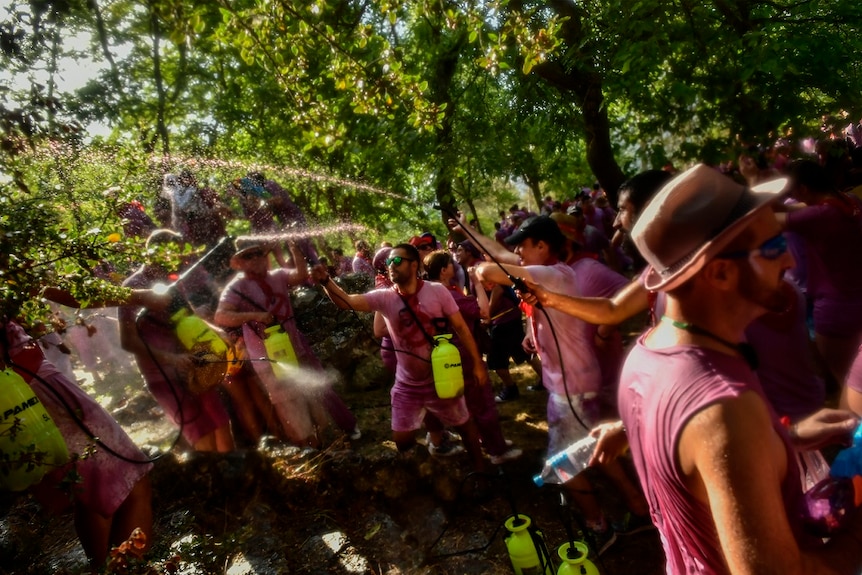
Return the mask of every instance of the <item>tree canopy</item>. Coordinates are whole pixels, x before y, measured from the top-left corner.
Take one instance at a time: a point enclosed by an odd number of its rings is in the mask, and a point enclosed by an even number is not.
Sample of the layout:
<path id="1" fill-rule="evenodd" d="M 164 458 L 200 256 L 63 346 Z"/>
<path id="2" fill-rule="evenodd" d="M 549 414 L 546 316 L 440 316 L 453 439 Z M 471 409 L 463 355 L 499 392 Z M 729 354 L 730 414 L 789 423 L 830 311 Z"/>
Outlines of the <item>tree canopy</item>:
<path id="1" fill-rule="evenodd" d="M 597 180 L 611 196 L 628 175 L 669 162 L 725 161 L 749 144 L 820 134 L 822 116 L 859 113 L 862 6 L 850 0 L 585 1 L 323 0 L 145 0 L 37 0 L 8 3 L 0 29 L 3 134 L 0 143 L 3 297 L 7 313 L 16 313 L 47 282 L 67 282 L 83 293 L 104 288 L 91 272 L 104 259 L 123 272 L 136 262 L 141 240 L 119 237 L 121 224 L 114 211 L 119 202 L 135 199 L 152 208 L 163 173 L 187 166 L 218 190 L 250 169 L 261 169 L 284 185 L 300 206 L 322 223 L 349 221 L 367 226 L 370 238 L 404 238 L 430 227 L 440 238 L 446 230 L 435 204 L 469 210 L 487 230 L 498 210 L 520 200 L 522 188 L 535 206 L 545 194 L 562 200 Z M 70 93 L 60 91 L 61 63 L 69 57 L 89 61 L 97 72 L 85 87 Z M 110 135 L 90 138 L 86 127 L 95 121 L 109 126 Z M 72 37 L 88 39 L 86 48 L 74 48 Z"/>

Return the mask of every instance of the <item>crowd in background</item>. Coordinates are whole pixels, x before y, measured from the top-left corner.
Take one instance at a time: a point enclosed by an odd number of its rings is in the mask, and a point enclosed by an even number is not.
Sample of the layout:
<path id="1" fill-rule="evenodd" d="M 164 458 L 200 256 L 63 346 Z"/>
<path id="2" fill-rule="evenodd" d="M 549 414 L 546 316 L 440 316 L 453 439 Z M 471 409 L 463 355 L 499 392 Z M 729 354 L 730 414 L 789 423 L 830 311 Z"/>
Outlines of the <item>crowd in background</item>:
<path id="1" fill-rule="evenodd" d="M 661 291 L 645 288 L 656 258 L 632 239 L 638 217 L 649 212 L 650 199 L 676 179 L 673 168 L 641 172 L 619 188 L 616 207 L 597 183 L 556 200 L 547 195 L 536 213 L 514 205 L 499 214 L 493 235 L 485 236 L 463 218 L 451 220 L 446 238 L 421 229 L 409 237 L 387 239 L 375 250 L 366 239 L 354 240 L 352 257 L 337 249 L 323 251 L 309 239 L 282 241 L 266 236 L 306 226 L 305 216 L 283 188 L 257 171 L 231 181 L 224 196 L 199 183 L 189 170 L 166 175 L 151 214 L 140 201 L 123 204 L 118 212 L 127 235 L 147 238 L 147 248 L 186 243 L 216 248 L 226 235 L 230 219 L 246 219 L 252 234 L 221 250 L 220 266 L 194 266 L 190 259 L 176 269 L 149 262 L 123 281 L 125 286 L 145 290 L 174 282 L 172 306 L 148 309 L 147 300 L 120 306 L 118 315 L 81 313 L 75 318 L 56 317 L 52 326 L 32 326 L 52 375 L 71 390 L 77 380 L 70 358 L 73 349 L 80 366 L 99 378 L 117 361 L 113 346 L 99 338 L 112 338 L 133 355 L 148 389 L 192 449 L 224 452 L 254 444 L 269 436 L 304 449 L 317 450 L 338 434 L 356 442 L 362 435 L 356 419 L 335 390 L 335 378 L 317 358 L 297 325 L 290 291 L 317 283 L 338 307 L 374 312 L 382 359 L 392 374 L 392 431 L 399 451 L 412 449 L 418 437 L 436 457 L 468 452 L 476 470 L 518 459 L 522 451 L 505 438 L 497 414 L 497 403 L 519 400 L 521 392 L 546 393 L 550 455 L 590 432 L 610 438 L 615 432 L 600 423 L 620 421 L 617 402 L 625 336 L 618 325 L 639 312 L 650 313 L 643 325 L 656 326 L 668 305 Z M 765 150 L 751 148 L 732 165 L 703 168 L 751 188 L 787 176 L 786 201 L 775 211 L 781 239 L 758 249 L 770 262 L 789 252 L 796 265 L 787 267 L 777 307 L 748 326 L 744 337 L 760 358 L 755 370 L 773 412 L 793 423 L 803 421 L 830 402 L 862 415 L 862 163 L 858 126 L 846 138 L 820 141 L 807 157 L 782 140 Z M 626 518 L 610 518 L 591 494 L 589 474 L 574 478 L 568 485 L 600 552 L 613 543 L 616 535 L 648 527 L 657 510 L 612 454 L 596 453 L 595 462 L 619 490 L 630 511 Z M 182 307 L 209 323 L 238 355 L 237 367 L 216 372 L 217 381 L 196 392 L 188 385 L 202 365 L 176 335 L 177 314 Z M 464 395 L 453 399 L 436 397 L 430 359 L 436 334 L 451 333 L 463 360 Z M 131 500 L 143 524 L 141 474 L 120 480 L 115 470 L 92 479 L 118 490 L 104 515 L 115 516 Z M 266 341 L 273 328 L 290 335 L 296 370 L 283 372 L 269 360 Z M 365 294 L 348 294 L 336 278 L 359 273 L 373 278 L 374 287 Z M 519 389 L 509 371 L 511 363 L 530 363 L 537 376 L 528 389 Z M 5 327 L 19 347 L 27 340 L 10 321 Z M 99 538 L 87 551 L 98 562 L 104 559 Z M 109 425 L 110 416 L 94 409 L 92 417 Z"/>

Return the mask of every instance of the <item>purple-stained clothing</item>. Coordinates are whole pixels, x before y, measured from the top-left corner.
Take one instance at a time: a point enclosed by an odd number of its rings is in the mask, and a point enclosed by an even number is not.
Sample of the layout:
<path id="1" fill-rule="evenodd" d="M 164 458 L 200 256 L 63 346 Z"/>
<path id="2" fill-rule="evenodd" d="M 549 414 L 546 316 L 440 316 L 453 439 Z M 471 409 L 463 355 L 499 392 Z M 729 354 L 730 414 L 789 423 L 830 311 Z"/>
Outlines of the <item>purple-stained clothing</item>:
<path id="1" fill-rule="evenodd" d="M 376 273 L 372 264 L 367 258 L 358 253 L 357 252 L 352 261 L 352 272 L 364 274 L 374 277 Z"/>
<path id="2" fill-rule="evenodd" d="M 597 422 L 598 395 L 601 389 L 601 373 L 599 363 L 594 352 L 590 328 L 586 322 L 554 309 L 533 309 L 529 313 L 533 339 L 542 363 L 542 382 L 549 392 L 547 407 L 549 444 L 548 453 L 554 453 L 585 436 Z M 526 268 L 535 282 L 550 291 L 578 297 L 583 295 L 578 275 L 567 263 L 559 262 L 552 265 L 531 265 Z M 573 407 L 577 416 L 572 413 Z"/>
<path id="3" fill-rule="evenodd" d="M 239 204 L 245 218 L 250 223 L 251 231 L 254 233 L 272 232 L 278 229 L 273 213 L 269 206 L 267 199 L 248 191 L 247 192 L 238 194 L 239 198 Z"/>
<path id="4" fill-rule="evenodd" d="M 594 354 L 588 325 L 583 321 L 558 310 L 542 308 L 531 312 L 531 326 L 535 344 L 542 362 L 542 377 L 544 385 L 551 393 L 576 395 L 587 393 L 597 393 L 601 387 L 601 374 L 598 361 Z M 547 290 L 577 297 L 583 296 L 578 274 L 567 264 L 559 262 L 552 265 L 531 265 L 526 267 L 535 282 Z"/>
<path id="5" fill-rule="evenodd" d="M 659 531 L 667 562 L 667 573 L 674 575 L 728 573 L 711 510 L 690 492 L 679 464 L 676 448 L 686 424 L 694 415 L 718 401 L 735 399 L 747 392 L 754 392 L 764 400 L 770 411 L 773 428 L 783 443 L 790 471 L 796 455 L 785 429 L 766 399 L 756 376 L 742 359 L 715 350 L 692 346 L 676 346 L 655 350 L 645 347 L 642 336 L 627 358 L 622 373 L 619 392 L 620 413 L 627 430 L 632 455 L 644 493 L 648 499 L 652 521 Z M 790 525 L 797 540 L 805 547 L 815 542 L 803 534 L 797 512 L 802 499 L 802 491 L 799 474 L 788 471 L 781 483 L 781 492 Z"/>
<path id="6" fill-rule="evenodd" d="M 836 337 L 858 337 L 862 330 L 862 241 L 862 200 L 851 195 L 843 195 L 841 200 L 809 206 L 803 209 L 787 213 L 787 229 L 801 236 L 808 246 L 807 255 L 807 293 L 814 303 L 813 315 L 816 332 L 825 336 Z"/>
<path id="7" fill-rule="evenodd" d="M 229 415 L 219 395 L 218 384 L 201 394 L 194 394 L 188 390 L 184 379 L 172 365 L 159 365 L 149 353 L 135 355 L 138 366 L 150 392 L 173 423 L 182 429 L 183 436 L 192 445 L 196 444 L 200 439 L 229 424 Z M 177 337 L 174 326 L 167 311 L 149 311 L 136 321 L 140 307 L 122 306 L 119 310 L 120 322 L 134 322 L 140 337 L 151 350 L 177 354 L 188 353 Z M 133 288 L 149 288 L 157 281 L 156 277 L 148 273 L 145 266 L 124 281 L 123 286 Z"/>
<path id="8" fill-rule="evenodd" d="M 451 316 L 460 311 L 449 289 L 438 283 L 420 281 L 416 293 L 403 297 L 394 289 L 375 289 L 364 295 L 371 309 L 383 315 L 397 358 L 395 382 L 390 394 L 392 402 L 392 430 L 397 431 L 411 431 L 420 428 L 426 411 L 433 413 L 445 425 L 463 425 L 469 417 L 464 397 L 449 399 L 439 399 L 436 394 L 430 360 L 432 348 L 426 334 L 433 337 L 436 333 L 434 320 Z M 425 333 L 418 327 L 414 317 L 420 321 Z M 408 304 L 413 313 L 407 310 Z"/>
<path id="9" fill-rule="evenodd" d="M 590 258 L 582 258 L 569 265 L 577 274 L 578 281 L 583 297 L 611 298 L 629 283 L 628 279 L 597 260 Z M 596 344 L 597 325 L 587 324 L 589 338 L 600 367 L 602 380 L 602 395 L 607 399 L 611 406 L 615 406 L 616 396 L 616 391 L 623 359 L 623 348 L 621 335 L 618 329 L 614 329 L 601 346 Z"/>
<path id="10" fill-rule="evenodd" d="M 136 200 L 124 203 L 117 208 L 117 215 L 123 220 L 122 224 L 125 235 L 129 237 L 139 237 L 146 238 L 156 227 L 155 223 L 146 213 L 142 204 Z"/>
<path id="11" fill-rule="evenodd" d="M 854 361 L 852 364 L 847 376 L 846 383 L 847 387 L 859 393 L 862 393 L 862 346 L 860 346 Z"/>
<path id="12" fill-rule="evenodd" d="M 37 499 L 51 512 L 60 512 L 66 509 L 72 501 L 80 502 L 84 507 L 103 516 L 111 516 L 125 500 L 134 487 L 151 469 L 152 465 L 116 421 L 93 399 L 46 360 L 30 337 L 15 323 L 9 322 L 0 329 L 5 328 L 11 359 L 37 374 L 35 378 L 24 370 L 16 370 L 31 387 L 57 426 L 65 441 L 70 455 L 83 454 L 93 443 L 92 439 L 82 430 L 56 395 L 62 398 L 91 432 L 110 448 L 125 457 L 143 463 L 133 463 L 121 460 L 100 446 L 89 456 L 51 471 L 32 490 Z M 79 483 L 63 482 L 72 467 L 82 477 Z"/>
<path id="13" fill-rule="evenodd" d="M 458 347 L 461 354 L 465 386 L 464 395 L 468 411 L 476 422 L 482 444 L 486 452 L 490 455 L 499 455 L 505 452 L 507 448 L 500 424 L 493 389 L 489 382 L 480 386 L 475 380 L 473 373 L 474 360 L 455 335 L 452 342 Z M 475 329 L 481 317 L 481 312 L 477 299 L 473 296 L 468 296 L 455 287 L 449 289 L 462 315 L 465 322 L 475 336 Z"/>
<path id="14" fill-rule="evenodd" d="M 278 321 L 290 338 L 300 365 L 316 370 L 323 370 L 322 366 L 304 335 L 297 327 L 290 298 L 291 286 L 289 282 L 290 270 L 281 268 L 274 270 L 270 270 L 264 278 L 247 277 L 244 273 L 237 274 L 223 290 L 220 299 L 220 305 L 228 304 L 237 312 L 256 312 L 267 311 Z M 352 432 L 356 427 L 356 419 L 334 390 L 327 384 L 322 395 L 323 404 L 338 427 L 347 432 Z M 247 350 L 252 358 L 267 357 L 263 341 L 263 330 L 266 326 L 255 322 L 243 326 L 242 332 Z M 267 384 L 272 380 L 272 368 L 267 362 L 253 362 L 253 368 L 261 377 L 273 402 L 277 402 L 280 398 L 279 393 L 286 391 L 283 386 Z"/>
<path id="15" fill-rule="evenodd" d="M 746 329 L 745 338 L 754 348 L 758 357 L 757 374 L 763 390 L 772 407 L 781 415 L 786 415 L 793 419 L 809 414 L 823 406 L 825 399 L 825 383 L 817 374 L 814 367 L 807 326 L 805 322 L 806 315 L 805 298 L 798 286 L 790 282 L 793 287 L 795 300 L 792 313 L 798 316 L 788 329 L 781 329 L 770 325 L 765 317 L 756 318 Z M 665 312 L 667 301 L 665 292 L 657 292 L 655 299 L 655 315 L 658 320 Z"/>
<path id="16" fill-rule="evenodd" d="M 199 188 L 195 185 L 185 186 L 178 184 L 166 185 L 162 188 L 161 196 L 169 200 L 171 205 L 171 227 L 178 232 L 189 242 L 195 244 L 213 245 L 226 234 L 225 223 L 217 208 L 220 203 L 218 196 L 215 191 L 210 188 Z"/>
<path id="17" fill-rule="evenodd" d="M 809 415 L 824 405 L 826 393 L 824 381 L 817 375 L 813 362 L 811 344 L 806 323 L 805 297 L 795 285 L 789 282 L 788 286 L 793 286 L 793 302 L 788 314 L 792 314 L 793 320 L 780 326 L 769 322 L 768 317 L 764 316 L 752 322 L 745 331 L 746 340 L 756 349 L 759 362 L 757 374 L 764 392 L 777 413 L 788 416 L 793 420 Z"/>

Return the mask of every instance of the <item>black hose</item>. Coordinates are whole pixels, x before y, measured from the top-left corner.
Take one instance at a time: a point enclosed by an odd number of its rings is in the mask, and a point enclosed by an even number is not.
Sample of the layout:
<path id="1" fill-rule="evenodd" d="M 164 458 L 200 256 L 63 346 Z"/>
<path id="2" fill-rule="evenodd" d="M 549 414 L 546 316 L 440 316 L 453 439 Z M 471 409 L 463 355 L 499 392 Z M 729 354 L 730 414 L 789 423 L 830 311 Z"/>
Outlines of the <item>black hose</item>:
<path id="1" fill-rule="evenodd" d="M 591 428 L 586 425 L 577 412 L 572 402 L 567 383 L 566 371 L 564 367 L 564 359 L 562 355 L 560 344 L 552 321 L 546 310 L 537 302 L 533 307 L 542 311 L 546 319 L 555 343 L 557 354 L 560 359 L 561 371 L 566 398 L 571 412 L 576 420 L 585 430 L 590 431 Z M 513 276 L 491 253 L 486 253 L 492 262 L 503 271 L 516 290 L 525 293 L 530 293 L 523 279 Z M 450 209 L 439 205 L 433 205 L 434 209 L 438 209 L 444 212 L 456 221 L 458 220 L 458 214 L 454 212 Z M 461 226 L 462 230 L 478 248 L 481 244 L 467 227 Z"/>

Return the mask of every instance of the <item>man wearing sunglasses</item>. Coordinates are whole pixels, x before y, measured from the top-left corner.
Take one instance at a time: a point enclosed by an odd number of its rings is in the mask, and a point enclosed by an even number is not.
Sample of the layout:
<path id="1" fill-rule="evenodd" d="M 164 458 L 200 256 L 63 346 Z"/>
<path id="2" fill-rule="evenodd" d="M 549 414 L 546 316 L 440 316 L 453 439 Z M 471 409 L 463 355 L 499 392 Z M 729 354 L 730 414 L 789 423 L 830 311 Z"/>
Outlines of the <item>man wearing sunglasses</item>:
<path id="1" fill-rule="evenodd" d="M 783 274 L 793 265 L 770 204 L 784 192 L 786 181 L 781 178 L 747 189 L 705 165 L 698 165 L 669 181 L 648 204 L 632 230 L 632 238 L 650 267 L 643 277 L 645 288 L 666 293 L 667 305 L 661 322 L 641 336 L 626 361 L 620 381 L 619 406 L 638 473 L 667 556 L 667 573 L 857 573 L 861 565 L 862 514 L 858 514 L 845 532 L 833 536 L 828 545 L 804 531 L 804 519 L 800 513 L 803 491 L 796 463 L 796 445 L 814 449 L 849 433 L 858 422 L 850 413 L 831 410 L 786 428 L 769 405 L 753 370 L 753 358 L 744 345 L 746 327 L 756 318 L 785 306 Z"/>
<path id="2" fill-rule="evenodd" d="M 277 416 L 279 425 L 287 439 L 297 446 L 316 448 L 321 446 L 320 434 L 328 426 L 327 411 L 337 426 L 355 440 L 360 436 L 354 416 L 336 393 L 323 373 L 322 365 L 304 336 L 297 327 L 290 298 L 292 288 L 305 282 L 308 272 L 303 253 L 298 245 L 289 243 L 293 266 L 289 266 L 278 243 L 266 243 L 258 238 L 236 239 L 236 251 L 230 262 L 232 268 L 240 272 L 223 290 L 215 317 L 216 323 L 226 328 L 237 341 L 238 346 L 244 345 L 250 358 L 268 357 L 264 342 L 266 336 L 264 329 L 279 324 L 289 337 L 306 380 L 318 379 L 322 385 L 314 386 L 278 378 L 268 362 L 252 361 L 250 367 L 260 380 Z M 265 413 L 268 407 L 262 404 L 253 379 L 248 385 L 258 409 Z M 270 252 L 280 267 L 270 271 Z M 246 366 L 245 376 L 252 376 Z M 253 406 L 247 405 L 250 413 Z M 270 429 L 270 433 L 279 431 Z"/>
<path id="3" fill-rule="evenodd" d="M 395 383 L 391 391 L 393 438 L 400 452 L 408 451 L 415 443 L 415 433 L 422 425 L 426 411 L 433 413 L 447 427 L 454 427 L 460 432 L 476 469 L 484 469 L 485 465 L 475 422 L 470 418 L 463 396 L 451 399 L 438 398 L 435 391 L 430 360 L 432 348 L 429 338 L 438 333 L 454 332 L 473 359 L 473 374 L 479 385 L 488 385 L 487 372 L 472 335 L 448 289 L 440 284 L 418 279 L 420 255 L 417 249 L 408 242 L 394 246 L 385 262 L 394 287 L 377 289 L 364 294 L 348 294 L 331 279 L 324 268 L 317 266 L 312 270 L 312 277 L 320 283 L 327 295 L 339 308 L 367 312 L 376 311 L 383 315 L 397 358 Z"/>

